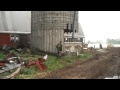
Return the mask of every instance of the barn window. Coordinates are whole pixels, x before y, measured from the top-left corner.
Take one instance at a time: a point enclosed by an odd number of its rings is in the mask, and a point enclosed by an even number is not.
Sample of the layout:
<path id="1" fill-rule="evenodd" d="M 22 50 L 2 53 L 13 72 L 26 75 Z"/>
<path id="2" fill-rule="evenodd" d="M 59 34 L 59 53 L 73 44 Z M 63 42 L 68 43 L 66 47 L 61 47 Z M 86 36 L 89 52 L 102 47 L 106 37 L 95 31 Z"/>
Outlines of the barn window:
<path id="1" fill-rule="evenodd" d="M 20 36 L 18 35 L 10 35 L 10 41 L 16 43 L 20 41 Z"/>

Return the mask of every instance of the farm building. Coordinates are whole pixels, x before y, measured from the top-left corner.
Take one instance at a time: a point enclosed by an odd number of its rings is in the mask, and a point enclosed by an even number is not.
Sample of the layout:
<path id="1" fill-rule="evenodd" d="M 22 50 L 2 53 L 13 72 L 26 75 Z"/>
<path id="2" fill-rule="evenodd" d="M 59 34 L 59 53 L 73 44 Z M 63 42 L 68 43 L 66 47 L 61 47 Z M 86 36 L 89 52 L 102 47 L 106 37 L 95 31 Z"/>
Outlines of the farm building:
<path id="1" fill-rule="evenodd" d="M 6 44 L 7 45 L 11 47 L 17 45 L 15 44 L 20 42 L 21 42 L 21 43 L 25 41 L 28 36 L 25 36 L 31 34 L 31 12 L 29 11 L 0 11 L 0 48 L 4 45 Z M 27 37 L 23 39 L 22 38 L 22 37 Z"/>
<path id="2" fill-rule="evenodd" d="M 82 30 L 81 26 L 78 21 L 78 11 L 32 11 L 31 14 L 31 45 L 34 51 L 38 50 L 43 52 L 56 53 L 56 48 L 55 48 L 57 44 L 61 41 L 62 41 L 63 48 L 63 52 L 64 51 L 69 48 L 66 47 L 70 46 L 68 47 L 79 45 L 79 46 L 81 45 L 81 41 L 83 41 L 84 35 L 83 31 Z M 72 38 L 72 37 L 73 31 L 74 33 L 74 38 Z M 74 32 L 73 30 L 73 25 L 74 26 Z"/>
<path id="3" fill-rule="evenodd" d="M 56 53 L 56 45 L 61 41 L 62 41 L 63 49 L 63 51 L 70 50 L 72 46 L 77 47 L 81 47 L 82 43 L 84 40 L 84 34 L 80 24 L 78 21 L 78 11 L 31 11 L 0 11 L 0 47 L 1 47 L 5 44 L 9 46 L 15 46 L 17 42 L 18 43 L 19 43 L 27 45 L 29 41 L 33 52 L 38 50 L 39 51 L 51 53 Z M 73 37 L 74 35 L 74 39 Z"/>

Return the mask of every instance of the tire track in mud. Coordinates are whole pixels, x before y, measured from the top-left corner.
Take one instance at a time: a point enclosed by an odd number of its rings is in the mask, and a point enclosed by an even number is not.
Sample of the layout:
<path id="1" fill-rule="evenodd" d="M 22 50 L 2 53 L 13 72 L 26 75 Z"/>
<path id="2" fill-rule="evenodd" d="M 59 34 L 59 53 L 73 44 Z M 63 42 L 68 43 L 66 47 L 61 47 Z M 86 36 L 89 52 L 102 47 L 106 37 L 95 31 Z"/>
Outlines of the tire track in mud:
<path id="1" fill-rule="evenodd" d="M 90 60 L 86 61 L 82 63 L 76 63 L 72 65 L 68 66 L 65 67 L 61 69 L 54 72 L 52 72 L 46 76 L 41 79 L 103 79 L 108 76 L 113 76 L 119 74 L 120 74 L 120 70 L 119 72 L 120 66 L 120 57 L 118 52 L 117 55 L 115 50 L 114 52 L 112 52 L 105 54 L 101 53 L 101 55 L 99 52 L 99 59 L 96 59 L 94 58 Z"/>

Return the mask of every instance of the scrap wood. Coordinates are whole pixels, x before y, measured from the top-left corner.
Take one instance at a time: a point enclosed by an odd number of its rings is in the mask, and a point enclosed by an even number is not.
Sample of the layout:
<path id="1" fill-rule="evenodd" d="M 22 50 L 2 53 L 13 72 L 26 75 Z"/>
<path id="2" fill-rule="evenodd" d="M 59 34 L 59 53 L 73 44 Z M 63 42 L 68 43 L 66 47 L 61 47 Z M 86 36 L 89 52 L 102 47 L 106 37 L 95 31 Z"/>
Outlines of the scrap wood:
<path id="1" fill-rule="evenodd" d="M 10 79 L 15 77 L 20 71 L 22 67 L 21 65 L 20 67 L 18 67 L 16 71 L 9 75 L 4 77 L 4 79 Z"/>
<path id="2" fill-rule="evenodd" d="M 10 57 L 10 58 L 8 58 L 7 60 L 13 60 L 13 59 L 17 59 L 18 57 Z M 20 58 L 20 57 L 19 57 Z"/>
<path id="3" fill-rule="evenodd" d="M 5 61 L 0 61 L 0 66 L 5 66 Z"/>
<path id="4" fill-rule="evenodd" d="M 4 66 L 6 64 L 4 63 L 0 63 L 0 66 Z"/>
<path id="5" fill-rule="evenodd" d="M 13 57 L 17 57 L 17 55 L 16 54 L 12 52 L 13 53 L 9 53 L 5 58 L 6 59 Z"/>
<path id="6" fill-rule="evenodd" d="M 21 62 L 21 58 L 16 55 L 16 54 L 12 52 L 13 53 L 9 53 L 4 59 L 6 62 L 10 63 L 10 60 L 16 61 L 18 64 Z"/>

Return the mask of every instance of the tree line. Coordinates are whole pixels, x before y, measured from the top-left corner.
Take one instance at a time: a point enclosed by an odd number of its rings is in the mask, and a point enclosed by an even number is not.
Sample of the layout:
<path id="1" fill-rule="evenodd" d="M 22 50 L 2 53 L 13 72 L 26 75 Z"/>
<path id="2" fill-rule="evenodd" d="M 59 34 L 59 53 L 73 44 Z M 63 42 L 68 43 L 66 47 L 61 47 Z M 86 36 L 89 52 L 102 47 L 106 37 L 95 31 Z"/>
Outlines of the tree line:
<path id="1" fill-rule="evenodd" d="M 107 38 L 106 42 L 112 44 L 120 44 L 120 39 L 113 39 Z"/>

